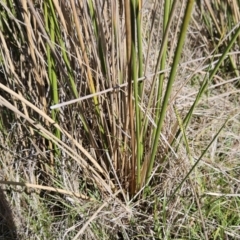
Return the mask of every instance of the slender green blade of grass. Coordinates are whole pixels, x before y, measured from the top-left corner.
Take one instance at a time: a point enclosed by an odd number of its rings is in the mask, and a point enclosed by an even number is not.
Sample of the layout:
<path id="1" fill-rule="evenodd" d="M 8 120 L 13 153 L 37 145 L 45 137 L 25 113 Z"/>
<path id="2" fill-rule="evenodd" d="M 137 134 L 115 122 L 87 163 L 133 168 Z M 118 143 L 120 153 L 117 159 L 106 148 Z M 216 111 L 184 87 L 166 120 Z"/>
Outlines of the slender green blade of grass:
<path id="1" fill-rule="evenodd" d="M 202 95 L 206 90 L 209 82 L 211 82 L 226 57 L 236 40 L 240 34 L 240 28 L 239 26 L 232 38 L 228 45 L 225 49 L 223 53 L 212 71 L 211 71 L 209 75 L 207 73 L 206 75 L 202 85 L 197 95 L 193 104 L 185 118 L 183 122 L 184 126 L 185 124 L 185 128 L 189 123 L 191 119 L 193 112 L 200 99 Z"/>
<path id="2" fill-rule="evenodd" d="M 211 141 L 205 149 L 200 156 L 196 161 L 190 170 L 181 182 L 173 191 L 173 192 L 169 198 L 167 202 L 169 203 L 175 195 L 176 193 L 187 179 L 190 175 L 201 160 L 202 158 L 205 154 L 216 139 L 219 135 L 227 123 L 229 119 L 228 117 L 227 119 L 219 130 L 215 135 Z"/>
<path id="3" fill-rule="evenodd" d="M 167 88 L 164 97 L 161 111 L 160 118 L 157 124 L 157 129 L 156 134 L 151 152 L 152 152 L 150 159 L 150 161 L 147 172 L 147 182 L 149 178 L 153 167 L 158 145 L 158 142 L 162 128 L 167 108 L 168 102 L 171 92 L 173 84 L 175 79 L 177 68 L 181 55 L 182 49 L 187 31 L 187 28 L 191 17 L 192 9 L 194 4 L 194 0 L 189 0 L 191 1 L 188 1 L 182 26 L 177 47 L 172 66 L 171 71 L 167 85 Z"/>
<path id="4" fill-rule="evenodd" d="M 138 58 L 138 78 L 141 78 L 143 75 L 143 57 L 142 38 L 142 21 L 141 16 L 142 16 L 141 12 L 142 8 L 142 1 L 137 0 L 136 3 L 136 17 L 137 37 Z M 141 136 L 140 131 L 142 127 L 142 123 L 143 115 L 141 110 L 139 110 L 139 106 L 135 106 L 138 110 L 139 117 L 136 119 L 137 123 L 140 126 L 137 126 L 137 131 L 139 131 L 137 134 L 137 184 L 139 188 L 140 180 L 141 176 L 140 176 L 142 157 L 143 159 L 143 146 L 144 148 L 143 141 L 143 136 Z M 138 85 L 138 97 L 141 99 L 143 96 L 143 82 L 141 81 Z M 135 98 L 136 100 L 136 95 Z"/>
<path id="5" fill-rule="evenodd" d="M 154 99 L 154 94 L 156 85 L 157 77 L 157 73 L 159 69 L 160 63 L 163 55 L 164 49 L 167 43 L 171 25 L 173 20 L 175 11 L 177 7 L 177 1 L 174 1 L 172 5 L 170 14 L 166 29 L 164 33 L 163 34 L 163 38 L 161 47 L 158 55 L 158 59 L 155 68 L 155 72 L 149 96 L 148 97 L 148 104 L 146 108 L 147 112 L 151 107 L 153 97 Z M 149 158 L 152 154 L 152 150 L 150 149 L 147 151 L 150 154 L 146 154 L 146 156 L 142 165 L 142 169 L 141 184 L 148 182 L 148 180 L 146 180 L 146 175 L 149 168 Z M 141 130 L 141 138 L 144 139 L 146 135 L 147 127 L 148 129 L 149 120 L 147 116 L 147 114 L 145 114 Z M 151 142 L 150 148 L 151 148 L 152 143 L 152 139 Z"/>
<path id="6" fill-rule="evenodd" d="M 136 20 L 137 34 L 137 38 L 138 56 L 138 78 L 144 77 L 143 76 L 143 56 L 142 39 L 142 18 L 141 20 L 142 13 L 141 15 L 142 7 L 142 1 L 138 0 L 136 0 Z M 143 87 L 143 83 L 142 80 L 139 84 L 139 96 L 142 96 Z"/>
<path id="7" fill-rule="evenodd" d="M 136 142 L 136 150 L 137 156 L 136 154 L 136 159 L 132 159 L 137 163 L 137 183 L 136 181 L 137 186 L 139 185 L 140 181 L 140 168 L 141 146 L 140 133 L 140 129 L 139 108 L 138 101 L 139 97 L 138 92 L 139 88 L 137 79 L 138 77 L 138 64 L 136 50 L 136 41 L 140 41 L 142 39 L 136 39 L 136 29 L 135 24 L 136 18 L 136 14 L 138 2 L 134 0 L 132 0 L 131 3 L 131 30 L 132 30 L 131 34 L 132 38 L 131 49 L 131 74 L 133 82 L 133 87 L 135 103 L 134 105 L 135 107 L 135 123 L 136 139 L 134 139 L 134 142 Z M 131 173 L 135 176 L 135 170 Z M 134 165 L 134 169 L 135 169 L 135 163 Z"/>
<path id="8" fill-rule="evenodd" d="M 163 87 L 163 83 L 165 74 L 160 74 L 159 76 L 158 89 L 156 105 L 156 113 L 155 122 L 157 122 L 159 120 L 161 111 L 160 110 L 162 102 Z M 164 8 L 164 15 L 163 28 L 164 32 L 165 32 L 167 28 L 167 24 L 169 20 L 170 8 L 170 1 L 165 1 Z M 167 42 L 165 41 L 164 43 L 162 57 L 160 67 L 160 71 L 165 69 L 167 57 Z M 157 129 L 156 127 L 153 132 L 153 138 L 155 138 Z"/>
<path id="9" fill-rule="evenodd" d="M 54 59 L 52 58 L 49 45 L 47 45 L 47 50 L 48 70 L 48 74 L 51 86 L 53 104 L 58 104 L 59 100 L 58 95 L 59 95 L 58 90 L 57 77 L 55 72 Z M 50 38 L 51 42 L 55 43 L 55 33 L 56 29 L 55 28 L 55 24 L 53 15 L 53 11 L 49 11 L 49 9 L 45 1 L 44 6 L 45 14 L 44 12 L 45 20 L 46 31 L 50 33 Z M 54 121 L 58 122 L 57 118 L 57 114 L 60 110 L 53 110 L 52 113 L 52 117 Z M 59 129 L 55 129 L 55 136 L 60 139 L 61 135 Z M 54 143 L 54 147 L 56 156 L 58 156 L 60 152 L 59 151 L 56 145 Z M 52 5 L 51 8 L 52 10 Z"/>
<path id="10" fill-rule="evenodd" d="M 167 21 L 167 26 L 164 33 L 163 34 L 163 38 L 161 47 L 158 55 L 158 59 L 155 68 L 155 72 L 149 96 L 147 108 L 146 108 L 147 110 L 150 109 L 155 90 L 157 78 L 157 73 L 159 70 L 159 68 L 163 54 L 164 51 L 167 44 L 169 34 L 171 25 L 173 20 L 175 11 L 177 7 L 177 1 L 174 1 L 172 5 L 170 14 L 168 22 Z M 148 119 L 146 113 L 143 121 L 143 125 L 141 133 L 141 135 L 145 136 L 146 134 L 148 123 Z"/>

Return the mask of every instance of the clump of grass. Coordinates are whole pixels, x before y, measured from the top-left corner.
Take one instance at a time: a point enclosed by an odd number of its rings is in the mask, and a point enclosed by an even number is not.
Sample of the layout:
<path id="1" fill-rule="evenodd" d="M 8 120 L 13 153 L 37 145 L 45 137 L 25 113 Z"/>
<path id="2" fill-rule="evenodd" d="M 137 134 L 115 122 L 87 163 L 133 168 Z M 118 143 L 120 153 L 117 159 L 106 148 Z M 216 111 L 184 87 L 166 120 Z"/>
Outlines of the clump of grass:
<path id="1" fill-rule="evenodd" d="M 233 6 L 238 6 L 236 1 L 224 3 L 198 2 L 200 8 L 208 11 L 198 13 L 193 1 L 116 1 L 43 1 L 23 1 L 16 3 L 10 0 L 0 3 L 1 12 L 0 35 L 1 91 L 0 103 L 3 107 L 1 118 L 1 165 L 3 169 L 1 183 L 26 193 L 14 193 L 13 204 L 27 220 L 21 226 L 27 227 L 31 236 L 61 238 L 113 239 L 172 238 L 211 239 L 234 235 L 233 226 L 235 220 L 227 222 L 227 216 L 232 210 L 209 210 L 210 195 L 204 196 L 207 188 L 221 186 L 227 191 L 233 190 L 227 188 L 231 174 L 227 173 L 226 182 L 219 182 L 220 176 L 216 176 L 216 169 L 222 164 L 221 151 L 226 153 L 224 141 L 231 145 L 237 138 L 230 139 L 232 130 L 225 131 L 239 121 L 237 112 L 229 96 L 238 93 L 235 85 L 231 85 L 232 90 L 216 97 L 220 87 L 239 80 L 237 53 L 233 51 L 239 40 L 240 29 Z M 220 117 L 214 111 L 223 113 L 224 107 L 216 108 L 215 100 L 222 101 L 226 96 L 229 111 Z M 216 15 L 221 13 L 221 9 L 227 9 L 228 23 L 216 21 Z M 197 38 L 192 30 L 205 33 Z M 203 18 L 200 26 L 195 16 Z M 212 173 L 213 177 L 211 184 L 207 180 Z M 216 205 L 220 208 L 222 203 L 220 198 Z M 216 215 L 217 223 L 210 222 Z M 225 82 L 225 76 L 233 78 Z M 218 39 L 213 35 L 217 29 Z M 236 167 L 236 160 L 230 165 Z M 3 157 L 8 150 L 8 158 Z M 183 226 L 193 226 L 189 230 Z M 220 174 L 226 171 L 220 168 Z M 229 199 L 229 207 L 233 204 Z"/>

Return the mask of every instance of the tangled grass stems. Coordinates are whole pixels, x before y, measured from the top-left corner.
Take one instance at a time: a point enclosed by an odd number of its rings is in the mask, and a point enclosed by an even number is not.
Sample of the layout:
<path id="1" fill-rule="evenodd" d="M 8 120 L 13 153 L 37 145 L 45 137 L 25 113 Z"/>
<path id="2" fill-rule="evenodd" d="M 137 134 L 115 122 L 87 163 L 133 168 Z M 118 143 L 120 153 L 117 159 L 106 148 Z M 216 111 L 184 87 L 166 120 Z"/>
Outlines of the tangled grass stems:
<path id="1" fill-rule="evenodd" d="M 156 238 L 183 238 L 208 239 L 222 237 L 226 234 L 235 234 L 231 227 L 238 220 L 234 217 L 229 221 L 209 205 L 212 195 L 205 198 L 203 192 L 210 186 L 222 186 L 231 178 L 226 174 L 220 180 L 214 175 L 223 173 L 207 169 L 200 164 L 208 159 L 209 150 L 212 156 L 216 155 L 217 164 L 221 164 L 223 154 L 219 148 L 225 148 L 225 141 L 230 145 L 238 140 L 223 137 L 220 130 L 224 132 L 231 124 L 237 129 L 233 121 L 238 122 L 238 115 L 231 116 L 234 111 L 228 111 L 229 121 L 215 129 L 213 125 L 209 134 L 203 130 L 206 136 L 197 130 L 213 122 L 211 118 L 203 112 L 215 101 L 214 91 L 220 92 L 220 88 L 232 86 L 239 75 L 236 45 L 239 40 L 239 18 L 234 8 L 240 5 L 235 1 L 223 3 L 206 1 L 197 3 L 206 12 L 200 12 L 193 1 L 143 1 L 138 0 L 110 1 L 17 1 L 9 0 L 0 2 L 0 64 L 1 114 L 0 159 L 2 184 L 19 185 L 24 183 L 36 189 L 36 193 L 24 194 L 12 192 L 14 206 L 20 211 L 22 203 L 30 207 L 32 215 L 37 215 L 38 224 L 30 219 L 28 225 L 32 230 L 30 235 L 38 236 L 38 227 L 42 225 L 41 238 L 49 238 L 51 231 L 44 226 L 44 218 L 57 220 L 60 227 L 53 228 L 56 238 L 63 236 L 77 239 L 80 235 L 89 239 L 112 238 Z M 217 97 L 222 100 L 226 98 L 231 110 L 234 104 L 230 96 L 238 94 L 239 89 L 231 89 Z M 224 220 L 224 226 L 210 224 L 214 214 L 218 214 L 218 220 Z M 225 27 L 220 8 L 227 9 L 228 19 Z M 199 111 L 201 118 L 207 118 L 206 125 L 197 126 Z M 239 210 L 238 202 L 229 201 L 228 206 Z M 195 227 L 191 231 L 182 227 L 188 221 Z M 186 213 L 183 219 L 176 210 L 179 206 Z M 195 39 L 202 27 L 207 32 L 199 36 L 199 40 Z M 147 223 L 145 227 L 135 225 L 143 219 Z M 202 25 L 195 19 L 195 15 L 203 17 Z M 88 203 L 89 198 L 97 200 L 95 206 Z M 193 195 L 185 200 L 186 189 Z M 184 64 L 185 58 L 191 55 L 193 59 Z M 209 174 L 213 175 L 213 182 L 206 180 Z M 74 200 L 69 200 L 68 193 L 73 193 Z M 212 97 L 205 100 L 206 90 Z M 39 202 L 39 216 L 35 211 Z M 181 105 L 182 98 L 189 103 Z M 194 158 L 199 159 L 194 164 L 190 160 Z M 232 211 L 224 209 L 225 215 Z M 145 217 L 154 213 L 154 218 Z M 150 231 L 144 232 L 148 224 Z M 215 84 L 216 78 L 222 82 Z M 222 21 L 216 21 L 218 15 Z M 192 35 L 192 29 L 198 29 Z M 197 47 L 202 50 L 197 54 Z M 76 196 L 87 196 L 81 199 Z"/>

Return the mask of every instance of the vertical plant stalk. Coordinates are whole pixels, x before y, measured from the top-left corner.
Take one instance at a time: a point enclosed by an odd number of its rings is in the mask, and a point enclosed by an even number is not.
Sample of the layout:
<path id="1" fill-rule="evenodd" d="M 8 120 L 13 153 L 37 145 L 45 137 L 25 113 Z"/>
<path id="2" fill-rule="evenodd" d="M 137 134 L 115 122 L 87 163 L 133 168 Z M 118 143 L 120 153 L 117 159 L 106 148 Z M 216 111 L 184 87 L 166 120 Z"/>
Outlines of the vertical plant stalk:
<path id="1" fill-rule="evenodd" d="M 147 110 L 151 108 L 152 103 L 156 85 L 159 68 L 164 51 L 164 49 L 167 43 L 171 25 L 175 15 L 175 11 L 177 6 L 178 1 L 174 1 L 172 4 L 170 15 L 167 24 L 165 31 L 163 34 L 163 38 L 161 47 L 159 52 L 156 66 L 152 84 L 149 97 L 148 104 L 146 108 Z M 151 156 L 152 152 L 152 149 L 150 149 L 144 158 L 144 161 L 142 165 L 141 174 L 141 187 L 145 184 L 146 180 L 147 173 L 149 166 Z M 149 120 L 148 122 L 147 114 L 145 114 L 143 121 L 143 126 L 141 129 L 141 137 L 143 134 L 143 139 L 146 134 L 147 129 Z M 154 133 L 153 134 L 152 138 L 150 147 L 155 138 Z M 162 101 L 160 98 L 161 103 L 162 105 Z M 155 121 L 158 122 L 158 121 L 159 120 Z"/>
<path id="2" fill-rule="evenodd" d="M 155 122 L 157 122 L 160 117 L 160 110 L 162 101 L 163 87 L 164 73 L 163 73 L 159 75 L 158 90 L 156 105 L 156 118 Z M 169 20 L 170 8 L 170 1 L 165 1 L 164 8 L 164 13 L 163 30 L 165 34 L 167 28 L 167 24 Z M 160 71 L 165 69 L 166 62 L 167 48 L 167 41 L 165 41 L 163 47 L 163 51 L 160 66 Z M 155 137 L 157 128 L 154 128 L 153 135 L 153 137 Z"/>
<path id="3" fill-rule="evenodd" d="M 144 97 L 142 96 L 143 86 L 143 82 L 138 83 L 136 79 L 134 77 L 134 88 L 135 96 L 134 94 L 135 100 L 135 109 L 137 118 L 136 119 L 136 130 L 137 138 L 136 136 L 137 146 L 137 189 L 141 188 L 140 187 L 141 177 L 141 162 L 143 155 L 143 139 L 140 134 L 140 130 L 142 127 L 142 111 L 139 111 L 139 107 L 138 100 L 139 96 Z M 136 13 L 137 37 L 138 57 L 138 76 L 136 77 L 141 78 L 143 75 L 143 69 L 142 38 L 142 33 L 141 28 L 142 30 L 141 12 L 142 6 L 142 2 L 143 1 L 139 0 L 135 2 L 136 6 Z"/>
<path id="4" fill-rule="evenodd" d="M 158 143 L 158 139 L 159 139 L 163 124 L 167 109 L 168 103 L 171 93 L 172 88 L 175 78 L 178 64 L 180 59 L 183 46 L 187 31 L 187 29 L 191 16 L 194 0 L 190 0 L 187 2 L 187 6 L 186 8 L 184 17 L 178 43 L 175 54 L 167 86 L 162 105 L 159 121 L 158 120 L 156 135 L 153 143 L 153 147 L 152 147 L 150 160 L 147 172 L 147 176 L 146 181 L 147 183 L 151 174 L 154 162 L 157 151 Z"/>
<path id="5" fill-rule="evenodd" d="M 36 58 L 35 53 L 36 46 L 33 40 L 34 38 L 32 34 L 34 33 L 31 31 L 32 27 L 31 24 L 30 19 L 27 13 L 29 12 L 28 10 L 27 3 L 29 3 L 29 0 L 27 1 L 23 0 L 20 2 L 22 2 L 24 18 L 26 28 L 27 36 L 29 43 L 30 54 L 34 65 L 33 72 L 34 75 L 37 83 L 37 86 L 40 98 L 40 103 L 41 103 L 44 110 L 46 113 L 47 103 L 45 96 L 45 89 L 44 85 L 45 85 L 43 80 L 39 75 L 39 74 L 37 70 L 38 63 Z"/>
<path id="6" fill-rule="evenodd" d="M 86 70 L 86 77 L 88 84 L 89 90 L 92 94 L 96 93 L 96 89 L 92 73 L 90 67 L 89 56 L 88 58 L 87 51 L 88 49 L 83 40 L 83 33 L 81 32 L 81 28 L 83 28 L 84 31 L 85 29 L 85 34 L 87 34 L 85 26 L 81 26 L 74 1 L 70 0 L 72 10 L 73 14 L 73 19 L 76 27 L 77 37 L 78 42 L 80 46 Z M 99 105 L 98 97 L 95 95 L 93 98 L 94 109 L 97 117 L 99 121 L 98 126 L 100 137 L 101 137 L 102 145 L 107 155 L 108 153 L 108 139 L 107 128 L 104 124 L 103 118 Z M 88 134 L 93 146 L 95 149 L 97 148 L 95 139 L 94 138 L 91 134 L 89 130 L 88 132 L 90 134 Z M 92 6 L 90 0 L 90 12 L 94 9 L 91 10 Z M 98 79 L 96 79 L 96 82 L 98 82 Z"/>
<path id="7" fill-rule="evenodd" d="M 130 183 L 129 181 L 130 187 L 130 192 L 131 194 L 134 192 L 135 170 L 135 143 L 133 117 L 134 119 L 133 111 L 132 80 L 132 73 L 131 69 L 132 59 L 132 30 L 131 32 L 132 22 L 131 7 L 130 0 L 125 0 L 125 18 L 126 38 L 127 62 L 127 68 L 128 96 L 128 112 L 129 116 L 126 116 L 126 120 L 125 122 L 127 126 L 128 124 L 128 120 L 129 118 L 130 131 L 131 141 L 130 139 L 131 153 L 130 166 L 131 172 L 131 174 L 129 170 L 124 173 L 128 175 L 128 179 L 130 178 Z M 130 177 L 129 176 L 130 173 Z"/>
<path id="8" fill-rule="evenodd" d="M 73 0 L 70 0 L 71 5 L 73 13 L 73 17 L 76 27 L 77 34 L 79 42 L 83 55 L 87 72 L 87 78 L 90 90 L 91 93 L 95 93 L 95 86 L 93 80 L 92 75 L 90 70 L 88 57 L 87 55 L 85 46 L 83 41 L 81 32 L 80 31 L 80 25 L 76 10 L 75 3 Z M 96 107 L 98 105 L 98 101 L 96 96 L 92 99 L 94 99 L 94 103 Z"/>
<path id="9" fill-rule="evenodd" d="M 67 69 L 66 73 L 65 70 L 62 72 L 64 76 L 68 81 L 69 86 L 75 98 L 78 98 L 79 96 L 73 74 L 70 63 L 65 44 L 65 42 L 61 34 L 60 28 L 59 26 L 59 22 L 56 16 L 56 11 L 61 21 L 61 22 L 66 32 L 67 32 L 67 27 L 64 18 L 57 2 L 54 1 L 54 8 L 52 2 L 50 1 L 49 3 L 51 12 L 50 12 L 52 17 L 52 21 L 56 29 L 55 33 L 61 47 L 61 52 L 64 63 Z M 89 129 L 84 116 L 81 110 L 80 111 L 80 118 L 83 124 L 84 128 L 89 138 L 91 139 L 91 135 L 89 131 Z M 59 64 L 59 61 L 57 61 L 56 54 L 54 54 L 55 50 L 53 43 L 52 45 L 48 42 L 49 43 L 48 48 L 50 48 L 52 52 L 51 51 L 53 62 L 53 64 L 58 62 Z M 49 31 L 49 26 L 48 28 L 48 33 Z M 80 109 L 82 108 L 79 105 Z"/>
<path id="10" fill-rule="evenodd" d="M 48 45 L 48 72 L 51 85 L 53 102 L 54 104 L 58 104 L 59 103 L 59 99 L 58 86 L 56 73 L 54 63 L 55 62 L 50 53 L 50 48 Z M 55 43 L 56 39 L 55 33 L 56 31 L 59 32 L 59 30 L 58 26 L 55 26 L 56 20 L 54 20 L 54 18 L 56 19 L 55 13 L 52 5 L 51 1 L 49 2 L 50 6 L 49 6 L 51 10 L 49 15 L 48 13 L 47 15 L 47 8 L 45 12 L 45 14 L 50 18 L 46 19 L 46 27 L 48 23 L 47 21 L 49 21 L 50 25 L 49 32 L 50 30 L 50 38 L 51 42 Z M 52 114 L 52 116 L 53 120 L 57 122 L 57 115 L 59 111 L 60 110 L 54 111 L 53 109 Z M 61 137 L 61 135 L 59 129 L 55 129 L 55 135 L 59 140 Z M 57 157 L 58 155 L 59 157 L 59 151 L 56 145 L 54 145 L 54 149 Z"/>
<path id="11" fill-rule="evenodd" d="M 50 82 L 51 88 L 52 90 L 52 81 L 51 76 L 52 78 L 51 72 L 52 66 L 51 54 L 49 45 L 47 43 L 46 48 L 47 61 L 48 71 L 48 75 Z M 48 14 L 48 7 L 46 1 L 44 4 L 44 13 L 45 27 L 47 32 L 49 33 L 49 29 Z M 48 147 L 50 151 L 50 162 L 51 166 L 50 166 L 52 175 L 54 172 L 54 161 L 52 151 L 52 142 L 50 141 L 49 140 Z M 53 111 L 52 116 L 55 122 L 55 111 Z M 55 147 L 56 149 L 56 144 Z"/>
<path id="12" fill-rule="evenodd" d="M 30 13 L 28 7 L 32 8 L 31 2 L 28 0 L 22 0 L 21 3 L 22 3 L 24 19 L 26 28 L 27 36 L 29 43 L 30 54 L 33 65 L 31 73 L 36 81 L 36 85 L 38 90 L 39 101 L 38 99 L 33 99 L 37 102 L 40 103 L 40 104 L 42 108 L 45 113 L 47 112 L 47 103 L 45 89 L 45 84 L 43 79 L 39 74 L 38 66 L 38 62 L 35 53 L 37 48 L 35 40 L 33 28 L 28 13 Z M 53 158 L 50 153 L 50 160 L 48 163 L 49 166 L 51 166 L 51 170 L 53 173 L 53 167 L 54 163 Z M 46 139 L 43 139 L 43 148 L 45 148 L 45 145 Z M 30 17 L 37 20 L 37 19 L 36 15 L 32 16 Z M 46 125 L 50 124 L 48 123 L 50 122 L 46 121 Z M 46 167 L 45 171 L 49 171 Z M 44 149 L 41 150 L 45 151 Z"/>
<path id="13" fill-rule="evenodd" d="M 137 0 L 132 0 L 131 3 L 131 78 L 133 81 L 133 87 L 134 87 L 133 91 L 134 95 L 135 103 L 133 107 L 135 106 L 135 122 L 134 119 L 134 114 L 132 114 L 131 129 L 133 132 L 132 137 L 134 137 L 132 140 L 132 170 L 131 168 L 132 185 L 131 194 L 133 195 L 135 193 L 136 185 L 136 162 L 139 163 L 140 161 L 140 154 L 139 149 L 140 151 L 139 126 L 139 116 L 138 95 L 138 80 L 137 82 L 138 69 L 136 49 L 136 29 L 135 25 L 136 17 L 136 12 Z M 133 104 L 133 99 L 131 101 Z M 137 169 L 140 170 L 140 168 Z"/>
<path id="14" fill-rule="evenodd" d="M 147 110 L 151 108 L 152 101 L 154 94 L 157 78 L 158 74 L 157 73 L 159 70 L 159 68 L 163 54 L 165 49 L 164 49 L 166 45 L 168 40 L 168 36 L 170 31 L 171 24 L 174 18 L 175 8 L 176 10 L 177 5 L 177 1 L 174 1 L 174 2 L 172 5 L 171 11 L 169 19 L 167 23 L 167 26 L 163 36 L 162 44 L 159 52 L 158 57 L 157 63 L 155 68 L 155 72 L 150 92 L 148 104 L 146 110 L 147 108 Z M 143 127 L 141 133 L 141 134 L 145 135 L 147 129 L 148 121 L 147 115 L 146 113 L 143 122 Z"/>

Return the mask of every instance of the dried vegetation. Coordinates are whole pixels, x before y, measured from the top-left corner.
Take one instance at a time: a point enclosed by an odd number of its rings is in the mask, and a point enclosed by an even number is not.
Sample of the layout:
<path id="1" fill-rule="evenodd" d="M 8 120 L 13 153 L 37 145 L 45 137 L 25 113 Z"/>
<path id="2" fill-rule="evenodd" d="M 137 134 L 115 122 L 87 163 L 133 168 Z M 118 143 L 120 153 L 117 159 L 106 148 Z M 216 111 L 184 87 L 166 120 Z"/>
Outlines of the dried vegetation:
<path id="1" fill-rule="evenodd" d="M 0 181 L 4 193 L 0 192 L 0 238 L 9 239 L 201 239 L 240 239 L 239 164 L 240 133 L 239 102 L 239 69 L 240 21 L 238 1 L 196 1 L 191 15 L 191 7 L 194 1 L 93 1 L 55 0 L 38 1 L 24 0 L 18 1 L 6 0 L 0 2 Z M 54 109 L 49 108 L 60 103 L 66 103 Z M 187 30 L 183 27 L 192 16 Z M 75 103 L 67 104 L 73 99 L 78 99 Z M 9 204 L 4 200 L 6 195 Z"/>

